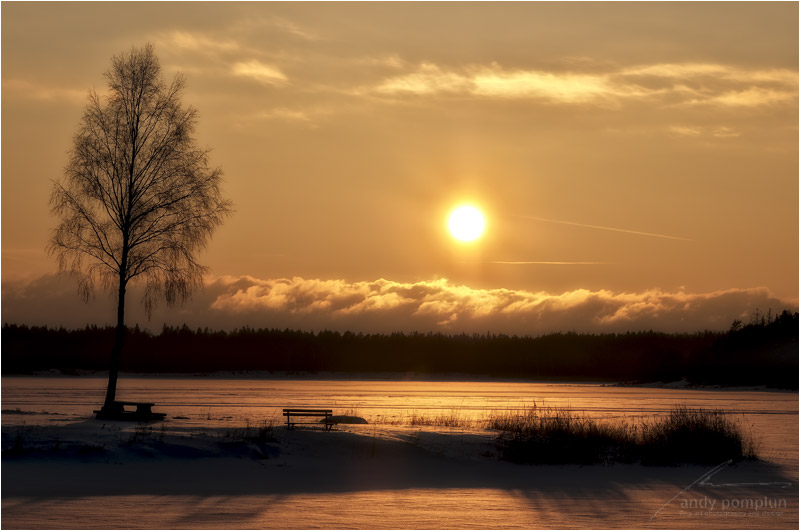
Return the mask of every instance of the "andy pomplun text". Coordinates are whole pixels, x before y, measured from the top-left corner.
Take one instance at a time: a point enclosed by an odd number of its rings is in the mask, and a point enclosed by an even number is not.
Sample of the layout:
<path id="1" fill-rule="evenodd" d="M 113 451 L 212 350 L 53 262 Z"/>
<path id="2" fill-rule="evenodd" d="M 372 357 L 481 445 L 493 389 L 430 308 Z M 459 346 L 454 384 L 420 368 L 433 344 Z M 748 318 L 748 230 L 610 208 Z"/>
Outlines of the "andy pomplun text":
<path id="1" fill-rule="evenodd" d="M 783 513 L 778 509 L 787 509 L 787 499 L 770 498 L 766 496 L 759 498 L 728 498 L 718 499 L 705 496 L 703 498 L 685 499 L 680 501 L 681 514 L 692 514 L 698 516 L 742 517 L 747 516 L 778 516 Z"/>

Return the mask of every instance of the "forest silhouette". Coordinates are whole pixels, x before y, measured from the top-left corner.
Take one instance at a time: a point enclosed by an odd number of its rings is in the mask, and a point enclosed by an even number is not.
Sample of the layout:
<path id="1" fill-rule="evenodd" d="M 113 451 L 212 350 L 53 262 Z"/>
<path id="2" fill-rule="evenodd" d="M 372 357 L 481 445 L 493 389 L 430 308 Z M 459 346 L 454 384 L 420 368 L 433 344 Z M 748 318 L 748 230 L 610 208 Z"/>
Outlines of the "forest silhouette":
<path id="1" fill-rule="evenodd" d="M 413 373 L 430 376 L 459 374 L 474 377 L 501 377 L 526 379 L 625 382 L 667 382 L 685 379 L 691 384 L 765 386 L 796 390 L 798 386 L 798 314 L 785 311 L 774 316 L 755 316 L 747 325 L 736 320 L 727 332 L 708 331 L 689 334 L 669 334 L 652 331 L 605 334 L 552 333 L 536 337 L 493 334 L 392 333 L 373 334 L 242 328 L 228 332 L 165 326 L 157 335 L 136 327 L 129 329 L 121 363 L 123 371 L 146 373 L 208 373 L 222 371 L 269 371 L 277 374 L 339 372 L 355 375 L 371 373 Z M 109 344 L 113 341 L 115 328 L 91 326 L 75 330 L 5 324 L 2 329 L 2 375 L 29 374 L 55 369 L 65 374 L 107 370 Z"/>

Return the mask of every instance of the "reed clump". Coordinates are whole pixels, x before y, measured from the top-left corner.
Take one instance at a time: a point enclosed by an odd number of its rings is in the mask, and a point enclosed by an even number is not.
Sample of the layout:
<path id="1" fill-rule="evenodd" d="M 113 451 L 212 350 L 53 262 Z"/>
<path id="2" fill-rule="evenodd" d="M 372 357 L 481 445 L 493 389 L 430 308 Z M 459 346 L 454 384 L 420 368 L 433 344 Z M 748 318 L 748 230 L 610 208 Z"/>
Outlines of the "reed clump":
<path id="1" fill-rule="evenodd" d="M 745 431 L 741 422 L 725 411 L 718 410 L 695 409 L 677 405 L 666 417 L 642 422 L 639 431 L 640 460 L 646 464 L 674 464 L 683 463 L 716 464 L 729 459 L 736 461 L 747 459 L 757 459 L 758 455 L 756 443 L 751 433 Z"/>
<path id="2" fill-rule="evenodd" d="M 244 427 L 234 427 L 226 429 L 223 436 L 229 439 L 260 443 L 261 442 L 271 442 L 275 440 L 274 433 L 274 419 L 270 419 L 262 420 L 259 424 L 251 425 L 248 418 Z"/>
<path id="3" fill-rule="evenodd" d="M 535 406 L 523 411 L 500 414 L 490 418 L 488 427 L 501 431 L 502 458 L 511 462 L 534 464 L 601 464 L 638 462 L 655 465 L 698 464 L 716 464 L 730 459 L 737 460 L 757 458 L 756 446 L 751 435 L 746 433 L 741 424 L 724 411 L 699 409 L 677 406 L 667 415 L 637 422 L 623 421 L 605 421 L 581 415 L 567 408 L 541 407 Z"/>
<path id="4" fill-rule="evenodd" d="M 471 427 L 475 422 L 467 418 L 462 414 L 456 411 L 452 411 L 447 413 L 424 415 L 413 412 L 408 420 L 408 425 L 413 426 L 431 426 L 457 428 Z"/>
<path id="5" fill-rule="evenodd" d="M 432 413 L 420 413 L 414 410 L 410 414 L 402 415 L 378 415 L 371 418 L 369 423 L 380 425 L 392 426 L 433 427 L 464 428 L 470 428 L 485 424 L 484 420 L 469 417 L 457 410 L 448 412 Z"/>

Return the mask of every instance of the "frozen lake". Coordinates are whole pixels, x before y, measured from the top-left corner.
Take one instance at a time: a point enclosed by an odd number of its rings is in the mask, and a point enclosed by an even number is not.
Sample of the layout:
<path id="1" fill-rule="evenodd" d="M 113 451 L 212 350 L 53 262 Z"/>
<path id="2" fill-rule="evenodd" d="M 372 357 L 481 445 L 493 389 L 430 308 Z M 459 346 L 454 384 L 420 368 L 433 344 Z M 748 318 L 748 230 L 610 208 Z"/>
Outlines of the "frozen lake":
<path id="1" fill-rule="evenodd" d="M 3 462 L 3 527 L 28 528 L 552 528 L 610 527 L 725 528 L 797 528 L 798 394 L 778 392 L 617 387 L 594 384 L 536 383 L 501 381 L 406 381 L 388 380 L 133 377 L 123 376 L 119 383 L 118 399 L 156 402 L 156 410 L 168 414 L 169 437 L 194 451 L 207 451 L 209 442 L 185 434 L 275 419 L 280 457 L 261 461 L 240 458 L 180 459 L 154 445 L 155 457 L 131 457 L 131 449 L 112 449 L 104 459 L 77 462 L 23 459 Z M 480 458 L 495 437 L 480 428 L 453 429 L 403 426 L 410 416 L 454 416 L 479 422 L 495 413 L 519 410 L 533 406 L 569 407 L 577 413 L 610 419 L 631 419 L 664 414 L 677 405 L 727 410 L 760 440 L 763 463 L 744 464 L 722 471 L 711 484 L 681 491 L 707 471 L 701 467 L 643 467 L 636 465 L 580 467 L 529 467 Z M 100 430 L 90 413 L 103 401 L 106 382 L 104 377 L 3 377 L 2 386 L 4 446 L 21 423 L 27 430 L 60 428 L 63 436 Z M 285 407 L 330 407 L 337 414 L 357 414 L 373 424 L 335 430 L 283 430 L 280 410 Z M 723 503 L 763 503 L 784 503 L 778 512 L 719 511 Z M 702 503 L 716 499 L 716 513 L 707 513 L 701 505 L 686 512 L 679 503 Z M 117 428 L 121 435 L 135 428 Z M 104 429 L 103 434 L 124 439 Z"/>

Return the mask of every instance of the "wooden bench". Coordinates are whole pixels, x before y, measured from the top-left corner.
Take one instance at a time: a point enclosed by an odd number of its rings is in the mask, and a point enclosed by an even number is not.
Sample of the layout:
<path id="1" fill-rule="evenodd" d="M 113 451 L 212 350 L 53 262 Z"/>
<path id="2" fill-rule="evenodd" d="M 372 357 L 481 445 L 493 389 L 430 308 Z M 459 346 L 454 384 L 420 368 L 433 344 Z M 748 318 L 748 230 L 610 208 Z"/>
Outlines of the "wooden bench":
<path id="1" fill-rule="evenodd" d="M 163 420 L 167 415 L 163 413 L 156 413 L 152 412 L 152 407 L 156 404 L 147 402 L 119 401 L 114 401 L 109 404 L 104 405 L 100 410 L 95 410 L 96 418 L 102 420 L 124 420 L 145 422 Z M 135 406 L 135 411 L 126 410 L 124 406 Z"/>
<path id="2" fill-rule="evenodd" d="M 334 423 L 332 420 L 332 409 L 296 409 L 288 408 L 283 410 L 283 414 L 286 418 L 287 429 L 292 429 L 297 424 L 319 424 L 324 423 L 326 430 L 330 430 Z M 309 417 L 322 418 L 325 420 L 321 422 L 308 421 L 302 422 L 292 421 L 292 417 L 300 417 L 304 418 Z"/>

